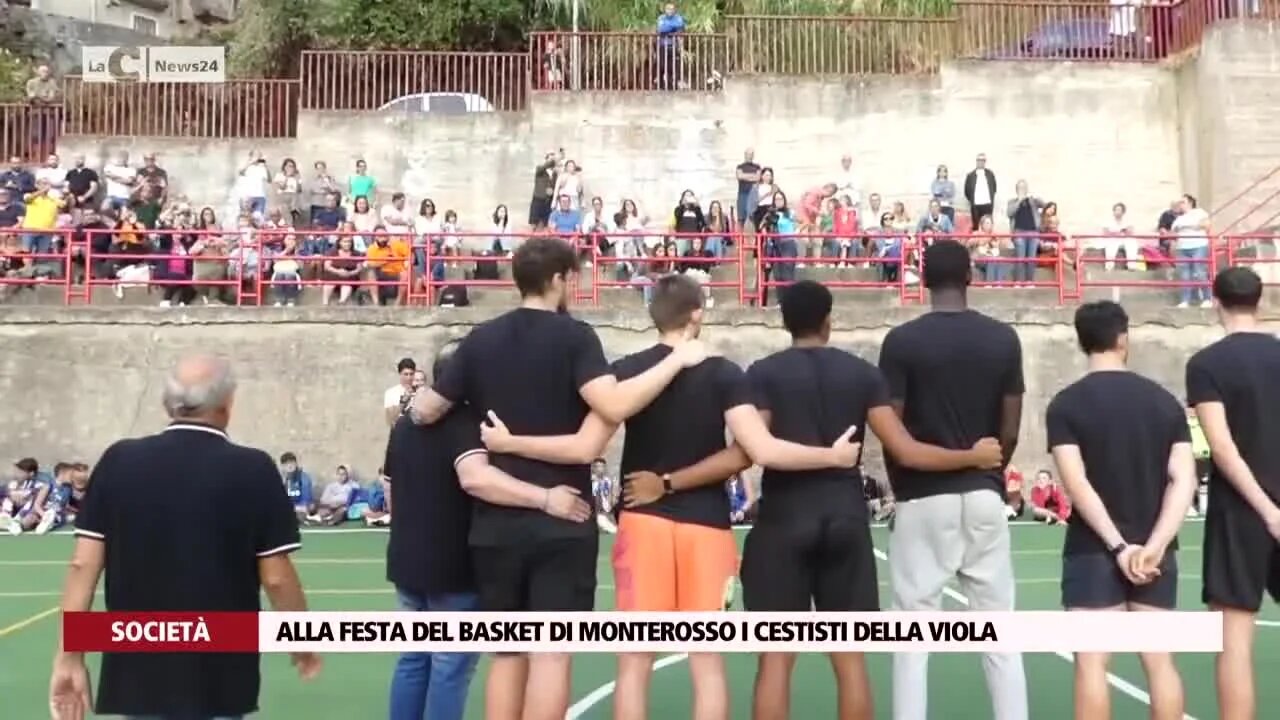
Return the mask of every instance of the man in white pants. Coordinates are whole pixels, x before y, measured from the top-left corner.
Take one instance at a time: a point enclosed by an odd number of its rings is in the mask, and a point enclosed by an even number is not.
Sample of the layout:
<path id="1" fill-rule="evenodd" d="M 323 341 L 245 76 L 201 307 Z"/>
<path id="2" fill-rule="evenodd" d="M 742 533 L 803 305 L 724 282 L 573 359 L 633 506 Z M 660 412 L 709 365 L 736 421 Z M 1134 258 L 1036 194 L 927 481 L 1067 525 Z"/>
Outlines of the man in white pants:
<path id="1" fill-rule="evenodd" d="M 880 367 L 889 385 L 892 402 L 912 436 L 922 442 L 953 450 L 971 447 L 980 437 L 998 437 L 1007 462 L 1016 447 L 1024 390 L 1019 339 L 1010 327 L 967 308 L 966 292 L 971 275 L 968 251 L 955 241 L 938 241 L 925 251 L 924 282 L 931 292 L 932 311 L 889 331 L 881 348 Z M 889 556 L 894 610 L 942 611 L 944 590 L 950 581 L 957 579 L 969 609 L 980 611 L 1013 611 L 1015 590 L 1001 470 L 924 472 L 888 465 L 897 508 L 891 534 Z M 1020 654 L 985 653 L 982 660 L 996 720 L 1027 720 L 1028 708 L 1025 676 Z M 928 653 L 894 654 L 894 720 L 927 720 Z"/>

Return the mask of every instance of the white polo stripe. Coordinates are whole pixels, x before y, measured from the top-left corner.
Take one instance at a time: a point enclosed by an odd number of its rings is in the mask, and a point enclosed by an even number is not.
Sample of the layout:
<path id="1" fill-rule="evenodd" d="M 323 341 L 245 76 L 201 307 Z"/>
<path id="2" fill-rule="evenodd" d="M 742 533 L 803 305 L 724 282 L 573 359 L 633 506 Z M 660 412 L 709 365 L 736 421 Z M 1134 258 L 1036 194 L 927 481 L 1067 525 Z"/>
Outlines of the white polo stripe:
<path id="1" fill-rule="evenodd" d="M 77 528 L 73 531 L 75 535 L 97 540 L 105 540 L 105 536 L 103 534 L 84 529 Z"/>
<path id="2" fill-rule="evenodd" d="M 165 432 L 176 430 L 183 430 L 204 432 L 216 435 L 224 439 L 229 439 L 227 434 L 221 430 L 207 426 L 194 424 L 180 423 L 174 423 L 165 428 Z"/>
<path id="3" fill-rule="evenodd" d="M 483 448 L 476 448 L 465 452 L 456 457 L 454 461 L 454 465 L 455 469 L 465 458 L 478 454 L 487 454 L 487 450 Z"/>
<path id="4" fill-rule="evenodd" d="M 301 543 L 290 543 L 269 550 L 257 553 L 257 557 L 267 557 L 296 550 L 301 548 Z"/>

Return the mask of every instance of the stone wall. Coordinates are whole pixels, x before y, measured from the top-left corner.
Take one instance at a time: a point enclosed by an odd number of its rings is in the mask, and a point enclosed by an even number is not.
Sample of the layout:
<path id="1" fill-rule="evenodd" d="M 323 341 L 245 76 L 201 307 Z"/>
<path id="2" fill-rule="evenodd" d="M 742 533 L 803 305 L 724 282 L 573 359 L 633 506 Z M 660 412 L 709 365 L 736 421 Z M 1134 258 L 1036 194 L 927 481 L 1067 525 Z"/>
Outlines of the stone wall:
<path id="1" fill-rule="evenodd" d="M 483 310 L 463 310 L 429 313 L 311 308 L 302 316 L 282 310 L 204 309 L 200 312 L 127 308 L 12 308 L 0 314 L 0 394 L 7 408 L 0 418 L 0 458 L 36 457 L 46 464 L 75 458 L 91 462 L 115 439 L 154 432 L 166 423 L 160 400 L 164 375 L 179 356 L 194 351 L 221 352 L 232 359 L 240 381 L 230 434 L 240 442 L 260 446 L 276 456 L 287 450 L 297 452 L 304 465 L 327 480 L 338 463 L 349 463 L 367 479 L 381 462 L 387 436 L 380 405 L 383 392 L 395 382 L 395 362 L 407 355 L 428 366 L 436 348 L 488 316 Z M 1016 327 L 1023 344 L 1027 397 L 1017 464 L 1035 468 L 1047 462 L 1042 415 L 1051 396 L 1082 373 L 1085 361 L 1075 348 L 1068 310 L 991 311 Z M 1132 331 L 1132 365 L 1183 397 L 1183 367 L 1191 353 L 1221 336 L 1208 311 L 1151 311 L 1134 311 Z M 788 345 L 776 313 L 716 310 L 703 335 L 716 351 L 744 365 Z M 838 310 L 832 343 L 875 362 L 884 333 L 919 310 Z M 655 341 L 652 329 L 633 312 L 580 312 L 596 328 L 610 357 L 638 351 Z M 866 461 L 873 472 L 880 471 L 879 449 L 870 444 Z M 616 438 L 609 455 L 616 463 L 621 446 Z"/>

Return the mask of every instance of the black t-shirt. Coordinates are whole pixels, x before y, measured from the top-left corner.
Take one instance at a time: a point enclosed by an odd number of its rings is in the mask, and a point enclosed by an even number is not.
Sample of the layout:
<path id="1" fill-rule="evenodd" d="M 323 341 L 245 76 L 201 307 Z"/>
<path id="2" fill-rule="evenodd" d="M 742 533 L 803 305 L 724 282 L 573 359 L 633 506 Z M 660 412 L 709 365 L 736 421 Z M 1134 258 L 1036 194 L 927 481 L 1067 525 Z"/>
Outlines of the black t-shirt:
<path id="1" fill-rule="evenodd" d="M 21 222 L 25 213 L 25 207 L 21 204 L 15 202 L 11 202 L 6 205 L 0 207 L 0 228 L 17 227 Z"/>
<path id="2" fill-rule="evenodd" d="M 904 404 L 903 423 L 917 441 L 952 450 L 966 450 L 983 437 L 999 437 L 1003 397 L 1024 394 L 1020 340 L 1011 327 L 972 310 L 930 312 L 892 329 L 884 339 L 879 363 L 894 399 Z M 1004 496 L 1004 483 L 1000 469 L 974 469 L 955 472 L 927 472 L 902 467 L 885 458 L 895 498 L 902 501 L 944 494 L 958 494 L 988 488 Z"/>
<path id="3" fill-rule="evenodd" d="M 839 349 L 827 347 L 793 347 L 763 358 L 752 365 L 746 374 L 757 409 L 771 413 L 771 431 L 775 437 L 803 445 L 818 447 L 829 446 L 852 425 L 858 426 L 853 442 L 861 442 L 865 436 L 867 412 L 872 408 L 889 404 L 888 389 L 880 373 L 867 362 Z M 796 517 L 865 516 L 866 511 L 860 470 L 831 468 L 817 471 L 790 472 L 767 469 L 763 472 L 759 522 L 785 522 Z"/>
<path id="4" fill-rule="evenodd" d="M 164 187 L 167 182 L 167 171 L 159 167 L 151 167 L 143 166 L 137 170 L 137 176 L 145 182 L 159 189 Z"/>
<path id="5" fill-rule="evenodd" d="M 1166 390 L 1147 378 L 1125 371 L 1092 372 L 1060 391 L 1052 400 L 1045 414 L 1049 449 L 1065 445 L 1079 446 L 1087 477 L 1126 543 L 1145 544 L 1155 526 L 1169 481 L 1168 468 L 1170 452 L 1174 444 L 1191 441 L 1184 407 Z M 1063 549 L 1065 555 L 1107 552 L 1107 546 L 1076 512 L 1070 517 Z"/>
<path id="6" fill-rule="evenodd" d="M 67 189 L 74 195 L 81 196 L 88 193 L 93 183 L 99 182 L 99 176 L 92 168 L 74 168 L 69 171 L 66 176 Z"/>
<path id="7" fill-rule="evenodd" d="M 145 438 L 119 441 L 107 449 L 94 470 L 76 525 L 76 535 L 105 543 L 105 606 L 111 612 L 172 611 L 260 611 L 258 559 L 300 549 L 300 538 L 293 509 L 273 460 L 263 451 L 232 444 L 221 430 L 199 424 L 175 423 L 162 433 Z M 258 654 L 103 654 L 96 709 L 98 715 L 193 717 L 237 716 L 256 711 L 260 681 Z"/>
<path id="8" fill-rule="evenodd" d="M 1280 416 L 1276 413 L 1280 405 L 1280 339 L 1265 333 L 1242 332 L 1230 334 L 1193 355 L 1186 366 L 1186 385 L 1188 404 L 1193 407 L 1201 403 L 1222 402 L 1232 437 L 1241 455 L 1262 487 L 1274 502 L 1280 502 Z M 1210 490 L 1214 499 L 1209 511 L 1213 513 L 1215 504 L 1224 510 L 1229 508 L 1250 509 L 1246 502 L 1215 466 L 1210 475 Z M 1231 504 L 1218 503 L 1219 496 Z"/>
<path id="9" fill-rule="evenodd" d="M 535 436 L 571 435 L 577 432 L 590 409 L 578 392 L 582 385 L 611 372 L 598 338 L 591 327 L 565 314 L 519 307 L 475 328 L 461 344 L 434 389 L 452 403 L 467 402 L 480 417 L 493 410 L 514 435 Z M 552 517 L 538 510 L 502 506 L 476 501 L 470 544 L 480 546 L 523 544 L 539 540 L 587 536 L 599 531 L 593 523 L 577 523 Z M 576 488 L 583 497 L 590 497 L 590 467 L 557 465 L 512 455 L 491 454 L 490 463 L 514 477 L 548 489 L 562 484 Z"/>
<path id="10" fill-rule="evenodd" d="M 748 174 L 757 173 L 762 169 L 759 165 L 753 162 L 748 161 L 742 163 L 737 166 L 736 171 Z M 754 190 L 756 183 L 752 181 L 748 181 L 738 180 L 738 194 L 746 194 Z"/>
<path id="11" fill-rule="evenodd" d="M 391 505 L 394 509 L 387 551 L 387 580 L 396 586 L 421 597 L 440 594 L 475 592 L 475 583 L 469 556 L 468 543 L 473 501 L 462 489 L 455 468 L 457 463 L 468 455 L 484 452 L 479 433 L 479 420 L 467 405 L 456 407 L 441 421 L 429 426 L 417 426 L 407 417 L 401 417 L 391 431 L 383 467 L 391 482 Z"/>
<path id="12" fill-rule="evenodd" d="M 647 407 L 627 421 L 621 468 L 624 487 L 626 473 L 646 470 L 662 475 L 697 463 L 726 448 L 725 412 L 735 407 L 752 403 L 742 370 L 730 360 L 716 357 L 679 373 L 669 386 Z M 729 499 L 721 483 L 667 495 L 654 503 L 637 508 L 631 511 L 656 515 L 679 522 L 723 528 L 729 528 Z M 639 375 L 657 365 L 673 351 L 670 346 L 660 344 L 621 359 L 612 368 L 620 381 Z"/>
<path id="13" fill-rule="evenodd" d="M 1158 217 L 1158 230 L 1171 230 L 1174 222 L 1177 220 L 1178 214 L 1172 210 L 1166 210 Z"/>

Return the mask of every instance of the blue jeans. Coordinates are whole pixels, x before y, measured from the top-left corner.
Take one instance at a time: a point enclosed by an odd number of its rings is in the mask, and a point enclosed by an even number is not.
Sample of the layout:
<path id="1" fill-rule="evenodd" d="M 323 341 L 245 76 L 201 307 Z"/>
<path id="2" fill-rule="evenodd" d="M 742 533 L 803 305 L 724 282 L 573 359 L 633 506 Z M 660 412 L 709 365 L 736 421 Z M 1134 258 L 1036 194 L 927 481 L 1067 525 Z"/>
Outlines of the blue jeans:
<path id="1" fill-rule="evenodd" d="M 717 236 L 710 236 L 704 239 L 704 247 L 707 251 L 711 252 L 714 257 L 723 257 L 725 243 L 724 238 Z"/>
<path id="2" fill-rule="evenodd" d="M 983 278 L 987 282 L 1001 283 L 1006 281 L 1009 268 L 1007 263 L 996 262 L 989 260 L 980 260 L 974 262 Z"/>
<path id="3" fill-rule="evenodd" d="M 463 720 L 469 687 L 479 656 L 474 653 L 406 653 L 399 658 L 393 675 L 390 693 L 389 720 Z M 457 612 L 475 610 L 478 605 L 477 596 L 470 594 L 448 594 L 426 597 L 417 596 L 402 589 L 396 589 L 402 610 L 410 611 Z"/>
<path id="4" fill-rule="evenodd" d="M 267 201 L 266 197 L 256 197 L 252 198 L 248 198 L 251 210 L 254 214 L 264 214 L 267 206 Z"/>
<path id="5" fill-rule="evenodd" d="M 1014 238 L 1013 242 L 1014 248 L 1014 255 L 1020 262 L 1013 263 L 1011 278 L 1012 282 L 1033 282 L 1036 266 L 1035 258 L 1037 258 L 1040 241 L 1038 237 L 1023 236 Z"/>
<path id="6" fill-rule="evenodd" d="M 1186 283 L 1180 289 L 1180 301 L 1184 303 L 1201 302 L 1209 298 L 1209 291 L 1207 286 L 1209 273 L 1208 260 L 1208 246 L 1192 248 L 1178 248 L 1175 255 L 1181 261 L 1177 263 L 1177 278 L 1180 283 Z"/>
<path id="7" fill-rule="evenodd" d="M 26 252 L 36 254 L 50 254 L 53 250 L 53 241 L 54 235 L 50 234 L 32 233 L 28 233 L 21 236 L 22 249 Z M 48 262 L 50 258 L 39 258 L 38 262 Z"/>

